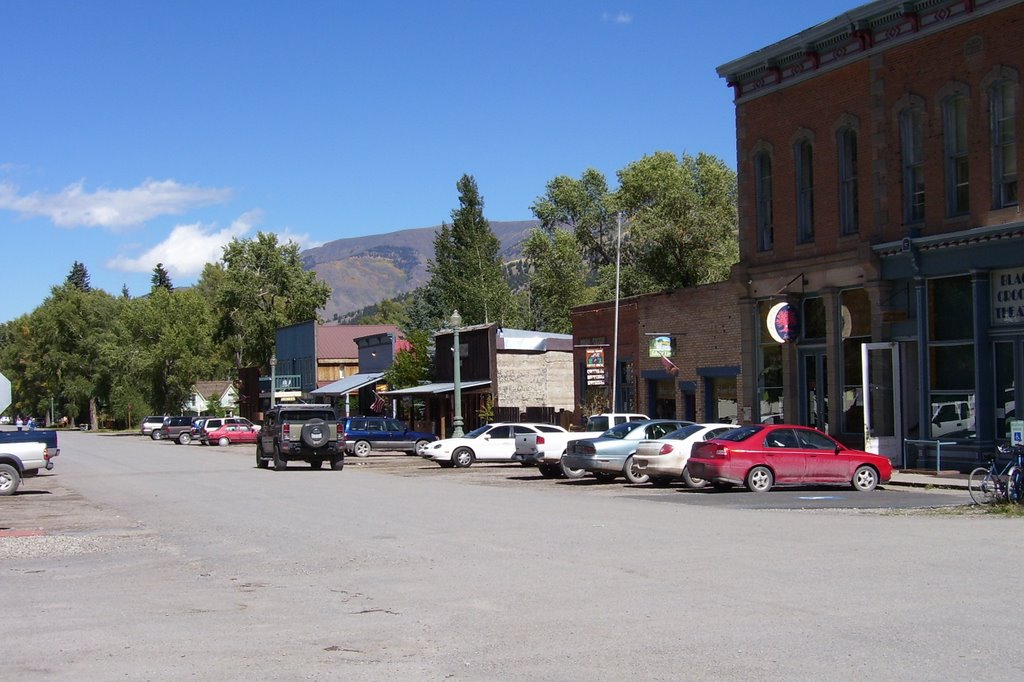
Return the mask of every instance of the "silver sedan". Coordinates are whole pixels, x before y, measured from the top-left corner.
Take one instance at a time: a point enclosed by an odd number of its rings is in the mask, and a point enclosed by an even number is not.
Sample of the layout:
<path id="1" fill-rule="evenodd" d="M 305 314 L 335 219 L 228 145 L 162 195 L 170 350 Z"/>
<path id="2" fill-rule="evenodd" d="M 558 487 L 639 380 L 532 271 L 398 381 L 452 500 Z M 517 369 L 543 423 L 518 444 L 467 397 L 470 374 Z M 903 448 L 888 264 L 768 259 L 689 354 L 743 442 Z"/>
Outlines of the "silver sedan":
<path id="1" fill-rule="evenodd" d="M 600 482 L 609 482 L 622 474 L 631 483 L 646 483 L 649 477 L 637 469 L 634 457 L 639 442 L 643 440 L 654 440 L 691 423 L 686 421 L 657 419 L 640 422 L 629 422 L 617 425 L 598 437 L 570 441 L 562 458 L 565 465 L 574 469 L 583 469 L 594 473 Z"/>

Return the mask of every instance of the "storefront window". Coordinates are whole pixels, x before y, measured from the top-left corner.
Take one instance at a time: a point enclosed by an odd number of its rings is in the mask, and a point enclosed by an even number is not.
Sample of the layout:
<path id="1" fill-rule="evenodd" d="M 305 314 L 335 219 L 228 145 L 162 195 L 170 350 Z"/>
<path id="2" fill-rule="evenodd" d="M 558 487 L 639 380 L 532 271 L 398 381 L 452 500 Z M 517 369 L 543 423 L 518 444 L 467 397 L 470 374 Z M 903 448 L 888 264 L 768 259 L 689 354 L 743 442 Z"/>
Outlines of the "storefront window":
<path id="1" fill-rule="evenodd" d="M 711 392 L 711 406 L 715 413 L 709 416 L 711 422 L 732 423 L 738 423 L 737 378 L 733 377 L 716 377 L 708 380 L 709 388 Z"/>
<path id="2" fill-rule="evenodd" d="M 803 331 L 802 338 L 804 341 L 811 340 L 824 340 L 826 336 L 826 316 L 824 300 L 819 297 L 805 299 L 803 303 L 803 313 L 802 317 L 803 325 Z"/>
<path id="3" fill-rule="evenodd" d="M 867 293 L 863 288 L 841 292 L 840 301 L 841 326 L 843 361 L 843 417 L 841 426 L 843 433 L 860 434 L 864 431 L 861 348 L 862 344 L 870 342 L 871 338 L 870 330 L 871 324 L 870 301 Z"/>
<path id="4" fill-rule="evenodd" d="M 772 305 L 773 301 L 760 301 L 759 306 L 759 319 L 758 330 L 760 337 L 758 379 L 759 420 L 774 423 L 783 423 L 783 391 L 784 387 L 782 347 L 771 339 L 766 330 L 768 312 Z"/>
<path id="5" fill-rule="evenodd" d="M 994 386 L 995 392 L 996 438 L 1010 439 L 1010 421 L 1017 419 L 1015 407 L 1015 387 L 1014 342 L 1001 341 L 994 344 L 995 376 Z"/>
<path id="6" fill-rule="evenodd" d="M 973 334 L 973 304 L 970 278 L 966 276 L 929 280 L 929 316 L 931 324 L 931 341 L 929 350 L 931 415 L 930 429 L 931 439 L 973 438 L 975 434 L 975 354 Z"/>

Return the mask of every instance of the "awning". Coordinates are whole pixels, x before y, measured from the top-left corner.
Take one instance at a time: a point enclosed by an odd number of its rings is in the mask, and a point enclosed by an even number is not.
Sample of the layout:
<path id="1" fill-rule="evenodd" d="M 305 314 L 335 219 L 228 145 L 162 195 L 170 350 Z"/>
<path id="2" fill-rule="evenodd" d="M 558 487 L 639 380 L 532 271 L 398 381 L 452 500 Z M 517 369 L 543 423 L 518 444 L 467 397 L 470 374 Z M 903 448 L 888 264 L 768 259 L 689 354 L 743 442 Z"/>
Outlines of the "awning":
<path id="1" fill-rule="evenodd" d="M 454 382 L 444 382 L 421 385 L 414 387 L 385 391 L 383 393 L 391 396 L 402 395 L 416 395 L 431 394 L 452 393 L 454 390 Z M 489 385 L 491 383 L 488 379 L 481 381 L 475 381 L 461 382 L 459 387 L 463 390 L 471 389 Z"/>
<path id="2" fill-rule="evenodd" d="M 341 379 L 314 390 L 310 393 L 316 395 L 327 395 L 336 396 L 345 395 L 364 386 L 378 381 L 384 374 L 382 371 L 377 373 L 355 374 Z"/>

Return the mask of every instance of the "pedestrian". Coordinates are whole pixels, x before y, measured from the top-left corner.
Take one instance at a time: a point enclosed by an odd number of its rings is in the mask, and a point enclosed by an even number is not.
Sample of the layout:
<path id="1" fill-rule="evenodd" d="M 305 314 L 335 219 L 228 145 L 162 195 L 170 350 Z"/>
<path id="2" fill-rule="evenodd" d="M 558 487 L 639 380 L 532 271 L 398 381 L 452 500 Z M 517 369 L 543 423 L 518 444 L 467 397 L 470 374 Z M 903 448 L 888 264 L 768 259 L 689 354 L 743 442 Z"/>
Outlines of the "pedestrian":
<path id="1" fill-rule="evenodd" d="M 28 421 L 28 430 L 31 432 L 36 430 L 36 422 L 34 417 L 30 417 Z"/>
<path id="2" fill-rule="evenodd" d="M 18 414 L 16 421 L 16 425 L 17 431 L 22 431 L 23 429 L 24 423 L 22 417 Z"/>

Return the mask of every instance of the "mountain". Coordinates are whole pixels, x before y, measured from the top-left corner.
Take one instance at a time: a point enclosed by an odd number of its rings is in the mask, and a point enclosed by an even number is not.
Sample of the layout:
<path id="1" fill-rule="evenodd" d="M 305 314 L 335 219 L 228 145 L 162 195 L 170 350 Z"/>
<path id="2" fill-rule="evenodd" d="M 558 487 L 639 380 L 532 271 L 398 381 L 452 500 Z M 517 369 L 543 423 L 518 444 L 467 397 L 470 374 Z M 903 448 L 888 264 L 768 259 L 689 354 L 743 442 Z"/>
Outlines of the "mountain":
<path id="1" fill-rule="evenodd" d="M 321 312 L 322 317 L 327 320 L 412 290 L 424 284 L 429 278 L 427 263 L 434 258 L 433 245 L 439 226 L 409 229 L 383 234 L 335 240 L 301 252 L 305 269 L 313 271 L 331 287 L 332 296 Z M 537 220 L 490 222 L 491 227 L 501 244 L 501 256 L 507 263 L 521 256 L 521 243 L 533 228 L 540 224 Z"/>

